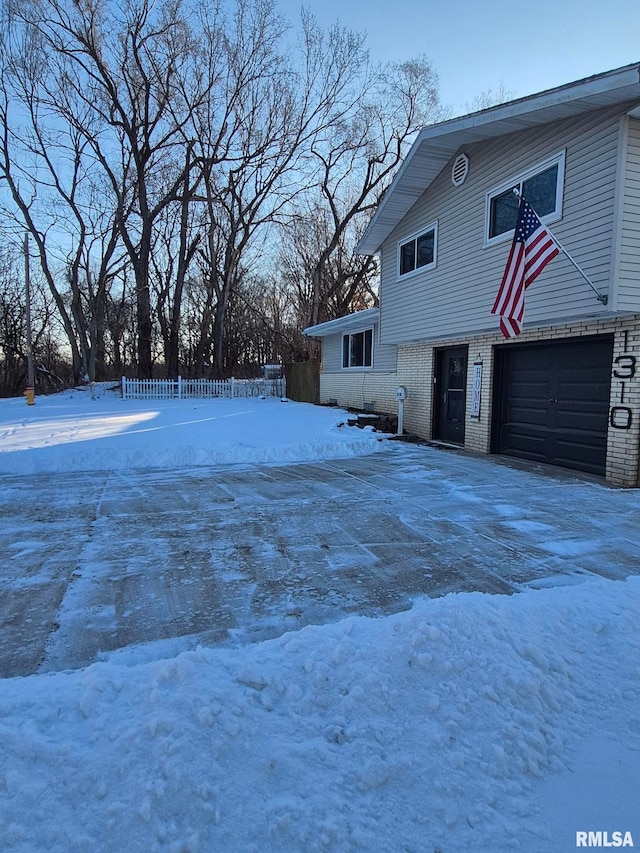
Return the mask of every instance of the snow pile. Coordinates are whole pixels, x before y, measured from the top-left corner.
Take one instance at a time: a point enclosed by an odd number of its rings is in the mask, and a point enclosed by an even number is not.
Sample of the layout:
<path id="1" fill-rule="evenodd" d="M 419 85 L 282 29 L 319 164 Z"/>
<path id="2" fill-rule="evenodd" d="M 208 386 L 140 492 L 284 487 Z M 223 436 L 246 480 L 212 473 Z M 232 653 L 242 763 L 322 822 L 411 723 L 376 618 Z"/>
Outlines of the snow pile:
<path id="1" fill-rule="evenodd" d="M 302 462 L 364 455 L 381 449 L 380 434 L 345 426 L 347 412 L 275 399 L 244 399 L 132 401 L 119 399 L 112 395 L 96 396 L 87 391 L 70 391 L 48 397 L 38 397 L 35 406 L 29 407 L 20 399 L 0 400 L 0 472 L 23 474 L 40 472 L 170 468 L 232 464 L 257 464 Z"/>
<path id="2" fill-rule="evenodd" d="M 510 597 L 468 594 L 418 602 L 410 612 L 378 620 L 353 617 L 331 626 L 313 627 L 244 649 L 200 649 L 165 661 L 128 668 L 105 662 L 81 671 L 0 682 L 0 820 L 3 850 L 195 851 L 430 851 L 549 851 L 574 849 L 576 831 L 585 829 L 640 830 L 640 826 L 555 826 L 544 775 L 573 780 L 580 740 L 610 730 L 630 747 L 640 749 L 640 579 L 621 583 L 601 581 Z M 632 801 L 633 789 L 618 794 Z"/>
<path id="3" fill-rule="evenodd" d="M 178 654 L 167 639 L 164 660 L 149 662 L 145 647 L 129 647 L 83 670 L 0 680 L 0 850 L 21 853 L 78 851 L 200 853 L 295 853 L 299 851 L 441 853 L 562 853 L 576 849 L 576 832 L 629 833 L 640 846 L 640 820 L 636 800 L 640 775 L 640 579 L 583 581 L 576 575 L 547 581 L 511 597 L 472 593 L 417 600 L 411 611 L 378 619 L 351 617 L 336 624 L 308 628 L 248 647 L 204 649 Z M 164 401 L 151 404 L 74 393 L 39 399 L 33 409 L 20 400 L 0 400 L 0 473 L 163 467 L 178 479 L 184 466 L 299 461 L 355 456 L 382 449 L 375 433 L 340 426 L 344 412 L 273 400 Z M 523 508 L 532 497 L 516 483 L 504 479 L 504 502 L 494 508 L 516 531 L 532 524 Z M 482 510 L 482 500 L 447 481 L 456 503 L 438 505 L 460 521 Z M 578 558 L 593 542 L 553 540 L 547 550 Z M 595 518 L 594 535 L 616 514 L 614 493 L 602 489 L 604 519 Z M 631 512 L 619 522 L 621 536 L 630 536 Z M 6 566 L 8 589 L 19 581 Z"/>

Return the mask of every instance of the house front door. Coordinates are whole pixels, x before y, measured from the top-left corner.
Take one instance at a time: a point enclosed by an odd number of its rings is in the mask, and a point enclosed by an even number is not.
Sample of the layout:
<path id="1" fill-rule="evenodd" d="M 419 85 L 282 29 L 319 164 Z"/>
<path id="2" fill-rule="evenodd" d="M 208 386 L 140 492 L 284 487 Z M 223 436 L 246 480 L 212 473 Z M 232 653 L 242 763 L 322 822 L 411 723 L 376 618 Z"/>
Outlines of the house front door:
<path id="1" fill-rule="evenodd" d="M 467 363 L 467 347 L 456 347 L 437 350 L 436 355 L 435 378 L 434 420 L 433 437 L 438 440 L 463 445 L 465 433 L 466 387 Z"/>

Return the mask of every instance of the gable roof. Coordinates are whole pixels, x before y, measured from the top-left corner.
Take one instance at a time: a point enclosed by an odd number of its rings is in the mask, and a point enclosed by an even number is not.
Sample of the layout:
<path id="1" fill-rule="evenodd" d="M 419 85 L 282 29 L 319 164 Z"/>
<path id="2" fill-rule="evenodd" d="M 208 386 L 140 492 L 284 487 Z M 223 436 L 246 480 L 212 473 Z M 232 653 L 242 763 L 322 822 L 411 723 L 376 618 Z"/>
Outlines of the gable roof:
<path id="1" fill-rule="evenodd" d="M 302 331 L 305 336 L 316 337 L 323 337 L 334 334 L 348 332 L 365 329 L 372 326 L 379 321 L 380 312 L 379 308 L 371 308 L 358 311 L 354 313 L 329 321 L 306 328 Z"/>
<path id="2" fill-rule="evenodd" d="M 387 237 L 461 147 L 493 138 L 539 126 L 610 105 L 635 102 L 640 105 L 640 65 L 636 63 L 487 109 L 428 126 L 421 130 L 375 212 L 357 247 L 361 254 L 375 254 Z"/>

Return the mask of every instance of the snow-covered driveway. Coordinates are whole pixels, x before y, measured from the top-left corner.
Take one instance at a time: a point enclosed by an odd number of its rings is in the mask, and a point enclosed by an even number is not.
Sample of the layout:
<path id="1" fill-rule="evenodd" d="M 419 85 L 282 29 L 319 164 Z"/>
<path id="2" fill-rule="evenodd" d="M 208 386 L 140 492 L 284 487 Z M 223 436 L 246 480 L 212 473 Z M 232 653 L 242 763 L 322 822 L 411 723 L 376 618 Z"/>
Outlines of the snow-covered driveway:
<path id="1" fill-rule="evenodd" d="M 202 645 L 234 645 L 275 637 L 308 624 L 332 623 L 350 614 L 381 615 L 409 608 L 416 595 L 438 597 L 451 592 L 513 593 L 528 585 L 570 584 L 591 574 L 620 579 L 638 571 L 636 530 L 640 493 L 615 491 L 562 473 L 541 475 L 495 462 L 431 448 L 386 443 L 387 451 L 359 458 L 325 460 L 295 465 L 196 467 L 180 470 L 127 470 L 5 476 L 0 494 L 0 546 L 2 550 L 0 617 L 11 629 L 0 634 L 0 674 L 7 676 L 81 667 L 116 654 L 123 662 L 157 659 Z"/>
<path id="2" fill-rule="evenodd" d="M 640 844 L 637 793 L 640 788 L 640 577 L 638 555 L 639 492 L 623 492 L 558 472 L 525 470 L 487 458 L 378 441 L 373 434 L 340 426 L 345 413 L 276 401 L 165 402 L 149 405 L 89 397 L 85 391 L 39 400 L 34 411 L 17 400 L 0 402 L 0 671 L 34 675 L 0 679 L 0 849 L 18 852 L 193 853 L 359 853 L 496 853 L 564 853 L 576 849 L 577 834 Z"/>

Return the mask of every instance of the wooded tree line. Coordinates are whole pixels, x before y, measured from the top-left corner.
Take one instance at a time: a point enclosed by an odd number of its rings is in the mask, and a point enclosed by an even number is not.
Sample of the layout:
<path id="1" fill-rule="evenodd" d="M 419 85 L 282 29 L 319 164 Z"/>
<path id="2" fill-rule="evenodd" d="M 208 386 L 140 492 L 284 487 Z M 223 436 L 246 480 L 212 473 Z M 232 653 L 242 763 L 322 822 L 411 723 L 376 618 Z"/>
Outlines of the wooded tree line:
<path id="1" fill-rule="evenodd" d="M 337 26 L 323 30 L 306 11 L 295 28 L 282 18 L 274 0 L 4 0 L 0 58 L 0 214 L 4 234 L 0 251 L 0 334 L 5 394 L 18 391 L 25 354 L 22 271 L 19 250 L 25 229 L 30 238 L 34 293 L 34 355 L 41 374 L 59 375 L 62 381 L 97 380 L 132 372 L 141 377 L 247 375 L 262 363 L 305 358 L 310 344 L 301 337 L 302 328 L 375 303 L 375 268 L 372 259 L 355 255 L 356 242 L 418 128 L 440 116 L 436 74 L 426 58 L 381 67 L 370 62 L 364 36 Z"/>

